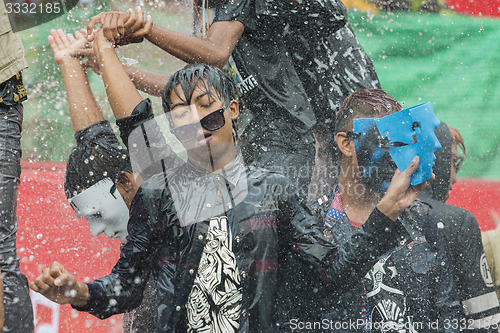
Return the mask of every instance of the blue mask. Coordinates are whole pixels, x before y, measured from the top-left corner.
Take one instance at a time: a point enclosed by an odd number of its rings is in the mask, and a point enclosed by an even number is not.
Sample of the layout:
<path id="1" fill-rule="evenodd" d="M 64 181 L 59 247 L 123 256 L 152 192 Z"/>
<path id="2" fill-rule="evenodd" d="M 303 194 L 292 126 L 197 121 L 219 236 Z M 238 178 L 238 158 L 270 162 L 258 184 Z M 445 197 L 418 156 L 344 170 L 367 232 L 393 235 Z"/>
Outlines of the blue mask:
<path id="1" fill-rule="evenodd" d="M 360 175 L 365 186 L 369 190 L 378 193 L 384 193 L 387 189 L 394 174 L 397 168 L 390 156 L 388 152 L 383 150 L 380 145 L 381 139 L 374 118 L 366 119 L 353 119 L 353 130 L 355 138 L 355 143 L 356 153 Z"/>
<path id="2" fill-rule="evenodd" d="M 434 166 L 436 158 L 434 152 L 441 149 L 441 145 L 433 131 L 439 126 L 440 121 L 435 114 L 430 101 L 395 113 L 378 119 L 376 122 L 379 132 L 387 143 L 387 148 L 392 158 L 395 162 L 399 170 L 403 171 L 409 166 L 414 156 L 419 156 L 420 160 L 420 165 L 416 172 L 411 177 L 411 185 L 417 185 L 429 180 L 432 176 L 432 167 Z"/>
<path id="3" fill-rule="evenodd" d="M 367 174 L 373 174 L 379 167 L 378 176 L 381 189 L 386 190 L 393 175 L 389 179 L 384 164 L 388 164 L 386 160 L 393 160 L 399 170 L 405 170 L 410 164 L 414 156 L 420 156 L 420 166 L 411 178 L 411 185 L 417 185 L 431 178 L 435 157 L 434 152 L 442 147 L 433 132 L 440 122 L 436 116 L 430 103 L 425 103 L 381 118 L 353 119 L 353 132 L 356 137 L 355 144 L 362 178 L 366 185 L 366 170 L 373 170 Z M 363 156 L 372 154 L 368 158 Z M 389 153 L 392 159 L 387 158 Z M 365 144 L 364 140 L 369 140 Z M 387 152 L 382 149 L 386 148 Z"/>

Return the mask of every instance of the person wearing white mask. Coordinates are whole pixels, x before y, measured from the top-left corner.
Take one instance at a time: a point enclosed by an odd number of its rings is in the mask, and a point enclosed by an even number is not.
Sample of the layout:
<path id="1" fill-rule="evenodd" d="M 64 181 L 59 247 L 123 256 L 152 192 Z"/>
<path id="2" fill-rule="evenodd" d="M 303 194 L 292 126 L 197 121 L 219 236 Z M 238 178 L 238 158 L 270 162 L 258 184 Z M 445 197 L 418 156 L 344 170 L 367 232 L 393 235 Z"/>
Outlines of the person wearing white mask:
<path id="1" fill-rule="evenodd" d="M 64 188 L 69 202 L 78 217 L 86 219 L 92 235 L 97 236 L 102 233 L 107 237 L 120 240 L 123 245 L 127 240 L 127 226 L 131 202 L 143 180 L 139 174 L 133 173 L 128 150 L 120 144 L 108 120 L 106 120 L 91 91 L 81 59 L 70 55 L 72 49 L 86 43 L 85 36 L 79 32 L 75 33 L 76 38 L 59 30 L 53 30 L 48 40 L 56 61 L 60 66 L 66 89 L 70 114 L 77 144 L 68 159 Z M 153 283 L 146 292 L 149 296 L 141 307 L 124 316 L 124 332 L 148 332 L 151 325 L 156 326 L 156 311 L 151 311 L 150 306 L 156 307 L 156 294 Z M 129 123 L 133 122 L 132 127 L 141 124 L 130 111 L 129 113 L 114 114 L 120 129 L 123 141 L 127 142 Z M 120 121 L 128 123 L 122 128 Z"/>

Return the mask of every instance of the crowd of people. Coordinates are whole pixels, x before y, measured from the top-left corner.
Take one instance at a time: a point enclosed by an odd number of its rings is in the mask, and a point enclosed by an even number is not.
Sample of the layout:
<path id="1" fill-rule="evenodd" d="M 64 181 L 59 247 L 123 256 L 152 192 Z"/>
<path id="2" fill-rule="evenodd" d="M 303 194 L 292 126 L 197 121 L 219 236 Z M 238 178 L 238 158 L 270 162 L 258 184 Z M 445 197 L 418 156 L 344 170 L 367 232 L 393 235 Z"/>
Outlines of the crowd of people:
<path id="1" fill-rule="evenodd" d="M 67 199 L 78 217 L 86 218 L 92 234 L 121 239 L 120 258 L 109 275 L 87 283 L 78 280 L 56 260 L 28 285 L 52 301 L 104 318 L 125 312 L 124 332 L 409 332 L 499 331 L 500 306 L 494 287 L 482 279 L 483 248 L 478 224 L 470 212 L 445 204 L 465 155 L 465 145 L 458 131 L 437 119 L 429 102 L 407 109 L 382 89 L 372 62 L 358 42 L 341 1 L 307 1 L 225 0 L 195 4 L 199 30 L 192 36 L 164 29 L 138 8 L 124 12 L 103 12 L 89 19 L 87 27 L 74 33 L 52 30 L 48 40 L 64 80 L 76 144 L 68 160 L 64 186 Z M 25 278 L 19 271 L 18 261 L 2 257 L 1 266 L 5 288 L 5 332 L 31 332 L 33 325 Z M 188 64 L 174 73 L 153 73 L 122 64 L 115 48 L 147 40 Z M 87 79 L 88 67 L 101 75 L 124 148 L 97 104 Z M 151 100 L 142 98 L 139 90 L 160 97 L 169 129 L 167 134 L 154 116 Z M 4 96 L 1 113 L 17 113 L 16 132 L 19 137 L 24 96 L 12 101 Z M 22 88 L 21 65 L 5 76 L 8 87 Z M 12 185 L 0 193 L 15 197 L 19 167 L 7 176 Z M 1 224 L 14 229 L 7 235 L 15 241 L 15 212 L 10 201 L 9 221 Z M 8 161 L 19 163 L 20 149 L 5 149 L 17 157 Z M 14 286 L 19 292 L 11 304 L 7 301 Z M 16 258 L 14 242 L 11 253 L 1 255 Z M 10 281 L 8 272 L 22 280 Z"/>

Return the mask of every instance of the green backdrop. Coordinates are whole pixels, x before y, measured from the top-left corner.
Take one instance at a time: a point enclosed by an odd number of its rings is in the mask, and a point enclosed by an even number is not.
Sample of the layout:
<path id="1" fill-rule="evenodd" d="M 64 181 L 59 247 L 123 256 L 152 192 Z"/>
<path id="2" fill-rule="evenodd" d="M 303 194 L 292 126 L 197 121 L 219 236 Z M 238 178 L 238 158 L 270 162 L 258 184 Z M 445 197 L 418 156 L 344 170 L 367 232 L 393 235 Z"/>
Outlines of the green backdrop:
<path id="1" fill-rule="evenodd" d="M 351 11 L 351 22 L 360 41 L 373 60 L 383 88 L 400 101 L 404 102 L 406 107 L 429 101 L 433 104 L 434 110 L 441 120 L 459 129 L 464 137 L 467 149 L 467 160 L 460 174 L 461 177 L 500 178 L 500 138 L 497 133 L 500 128 L 500 20 L 460 16 L 452 13 L 437 14 L 404 13 L 382 14 L 371 16 Z"/>

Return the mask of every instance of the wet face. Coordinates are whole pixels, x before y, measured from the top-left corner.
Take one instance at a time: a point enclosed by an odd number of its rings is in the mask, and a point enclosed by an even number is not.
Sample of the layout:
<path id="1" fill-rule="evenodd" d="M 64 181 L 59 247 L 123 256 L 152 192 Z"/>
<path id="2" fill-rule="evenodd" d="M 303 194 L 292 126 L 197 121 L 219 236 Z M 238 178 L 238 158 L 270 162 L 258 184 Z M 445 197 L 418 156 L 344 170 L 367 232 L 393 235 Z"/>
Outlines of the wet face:
<path id="1" fill-rule="evenodd" d="M 106 178 L 87 189 L 70 199 L 70 203 L 75 211 L 77 217 L 86 219 L 93 236 L 97 236 L 103 232 L 107 237 L 112 239 L 119 238 L 122 243 L 126 243 L 127 229 L 129 211 L 122 197 L 117 189 L 113 188 L 113 193 L 109 193 L 112 189 L 113 183 L 110 178 Z"/>
<path id="2" fill-rule="evenodd" d="M 458 148 L 458 144 L 454 141 L 453 140 L 451 147 L 451 163 L 450 176 L 449 193 L 451 192 L 452 188 L 452 186 L 456 183 L 457 179 L 457 174 L 464 160 L 465 159 L 463 155 L 459 153 Z"/>
<path id="3" fill-rule="evenodd" d="M 177 89 L 179 96 L 173 90 L 170 94 L 171 109 L 170 114 L 172 121 L 173 132 L 183 145 L 186 150 L 190 160 L 202 166 L 212 165 L 216 170 L 228 164 L 233 160 L 235 155 L 234 142 L 232 131 L 232 121 L 237 119 L 238 115 L 238 103 L 233 100 L 227 103 L 215 95 L 215 90 L 211 96 L 201 81 L 195 89 L 189 102 L 183 94 L 182 90 L 178 85 Z"/>

